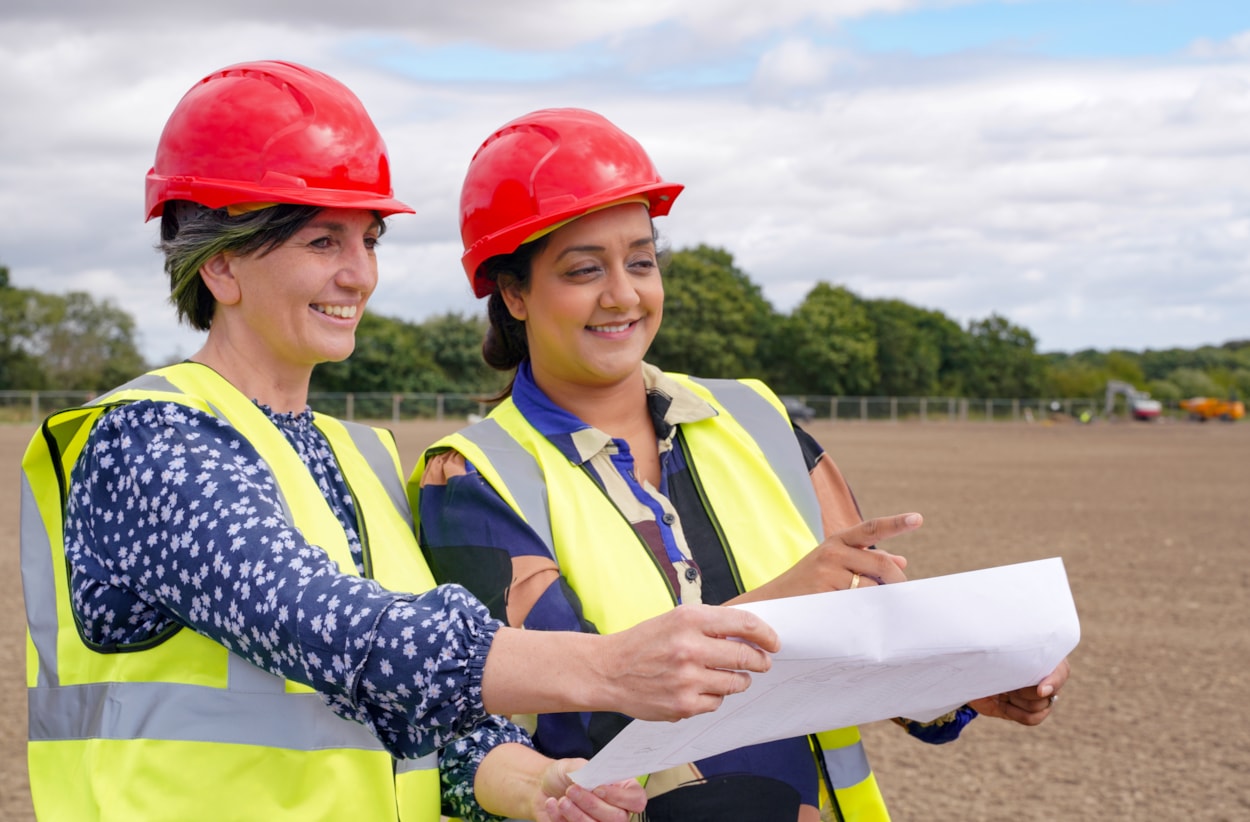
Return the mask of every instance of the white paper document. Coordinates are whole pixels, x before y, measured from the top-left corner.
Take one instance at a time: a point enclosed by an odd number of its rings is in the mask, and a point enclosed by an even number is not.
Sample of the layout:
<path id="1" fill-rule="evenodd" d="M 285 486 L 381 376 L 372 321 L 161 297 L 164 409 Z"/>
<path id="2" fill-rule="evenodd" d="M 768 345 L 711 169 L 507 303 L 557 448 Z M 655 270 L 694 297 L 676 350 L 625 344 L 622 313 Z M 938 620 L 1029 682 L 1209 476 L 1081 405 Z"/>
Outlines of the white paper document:
<path id="1" fill-rule="evenodd" d="M 585 787 L 635 777 L 752 744 L 897 717 L 928 722 L 974 699 L 1039 683 L 1075 647 L 1079 639 L 1079 623 L 1061 558 L 1042 560 L 934 578 L 740 605 L 760 616 L 779 633 L 782 646 L 769 672 L 755 675 L 748 691 L 728 697 L 718 710 L 673 723 L 633 721 L 571 778 Z"/>

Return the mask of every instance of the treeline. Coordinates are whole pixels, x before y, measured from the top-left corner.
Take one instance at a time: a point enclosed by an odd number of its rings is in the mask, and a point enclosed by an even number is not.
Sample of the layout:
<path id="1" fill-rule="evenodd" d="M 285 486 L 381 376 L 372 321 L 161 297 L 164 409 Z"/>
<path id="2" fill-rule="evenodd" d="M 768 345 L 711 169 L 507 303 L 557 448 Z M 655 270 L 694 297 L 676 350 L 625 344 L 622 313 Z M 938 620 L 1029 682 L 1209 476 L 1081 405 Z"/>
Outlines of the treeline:
<path id="1" fill-rule="evenodd" d="M 1250 396 L 1250 339 L 1192 349 L 1039 354 L 1035 336 L 997 313 L 962 325 L 938 311 L 920 308 L 896 299 L 865 299 L 842 287 L 819 282 L 790 314 L 778 314 L 727 251 L 701 246 L 674 253 L 665 271 L 665 320 L 649 359 L 666 368 L 709 376 L 759 376 L 781 393 L 848 396 L 948 396 L 978 398 L 1048 397 L 1101 398 L 1110 379 L 1127 382 L 1165 401 L 1196 396 Z"/>
<path id="2" fill-rule="evenodd" d="M 893 299 L 865 299 L 840 286 L 819 282 L 791 313 L 778 313 L 727 251 L 703 246 L 673 252 L 665 267 L 666 302 L 663 326 L 647 359 L 664 368 L 711 377 L 755 376 L 786 394 L 854 396 L 948 396 L 978 398 L 1047 397 L 1102 397 L 1109 379 L 1128 382 L 1164 401 L 1193 396 L 1250 396 L 1250 339 L 1194 349 L 1060 353 L 1039 353 L 1032 333 L 997 314 L 961 325 L 943 313 Z M 117 384 L 149 367 L 137 350 L 133 320 L 121 309 L 77 291 L 63 296 L 10 287 L 8 269 L 0 266 L 0 389 L 98 390 Z M 483 317 L 445 314 L 414 323 L 369 312 L 358 327 L 356 352 L 345 362 L 322 365 L 314 371 L 313 392 L 449 393 L 494 394 L 504 378 L 483 364 L 479 352 L 486 325 Z"/>
<path id="3" fill-rule="evenodd" d="M 145 370 L 147 366 L 136 344 L 134 320 L 131 316 L 108 301 L 98 301 L 85 292 L 72 292 L 62 295 L 11 287 L 9 267 L 0 266 L 0 390 L 97 390 L 118 384 Z"/>

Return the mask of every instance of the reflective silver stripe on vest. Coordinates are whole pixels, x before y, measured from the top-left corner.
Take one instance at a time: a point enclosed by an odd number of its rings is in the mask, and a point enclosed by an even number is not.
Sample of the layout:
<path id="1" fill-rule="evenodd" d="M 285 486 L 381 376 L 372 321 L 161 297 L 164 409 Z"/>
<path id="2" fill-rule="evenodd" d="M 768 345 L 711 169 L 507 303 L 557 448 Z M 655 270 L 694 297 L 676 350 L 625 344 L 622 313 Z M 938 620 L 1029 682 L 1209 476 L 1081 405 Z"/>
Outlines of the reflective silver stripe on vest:
<path id="1" fill-rule="evenodd" d="M 137 739 L 242 744 L 306 751 L 337 748 L 383 751 L 381 743 L 362 725 L 339 717 L 327 708 L 318 694 L 253 693 L 174 683 L 108 682 L 28 690 L 30 741 L 47 741 L 95 739 L 128 740 Z"/>
<path id="2" fill-rule="evenodd" d="M 824 536 L 820 508 L 806 463 L 792 427 L 773 405 L 755 390 L 737 380 L 691 378 L 692 381 L 710 390 L 716 399 L 756 442 L 814 535 L 819 539 Z"/>
<path id="3" fill-rule="evenodd" d="M 149 373 L 140 376 L 92 400 L 88 405 L 95 405 L 106 404 L 113 395 L 123 392 L 133 390 L 153 391 L 169 393 L 185 393 L 165 377 Z"/>
<path id="4" fill-rule="evenodd" d="M 56 652 L 57 608 L 51 544 L 27 474 L 21 473 L 21 558 L 20 562 L 28 626 L 38 651 L 39 668 L 37 678 L 38 686 L 55 686 L 59 684 L 58 662 Z"/>
<path id="5" fill-rule="evenodd" d="M 822 754 L 830 782 L 835 789 L 845 789 L 857 785 L 871 775 L 871 771 L 862 742 L 857 742 L 846 747 L 829 749 L 822 748 Z"/>
<path id="6" fill-rule="evenodd" d="M 536 459 L 493 419 L 488 418 L 461 430 L 460 434 L 473 443 L 484 453 L 503 481 L 506 488 L 516 501 L 523 517 L 548 549 L 550 556 L 554 559 L 556 554 L 552 532 L 545 477 Z"/>
<path id="7" fill-rule="evenodd" d="M 438 757 L 437 753 L 432 753 L 416 759 L 399 759 L 395 760 L 394 769 L 397 775 L 413 772 L 427 770 L 436 770 L 438 767 Z"/>
<path id="8" fill-rule="evenodd" d="M 396 509 L 403 517 L 410 528 L 414 526 L 413 518 L 405 486 L 389 452 L 380 438 L 380 432 L 369 426 L 353 422 L 339 421 L 348 433 L 356 447 L 378 477 Z"/>

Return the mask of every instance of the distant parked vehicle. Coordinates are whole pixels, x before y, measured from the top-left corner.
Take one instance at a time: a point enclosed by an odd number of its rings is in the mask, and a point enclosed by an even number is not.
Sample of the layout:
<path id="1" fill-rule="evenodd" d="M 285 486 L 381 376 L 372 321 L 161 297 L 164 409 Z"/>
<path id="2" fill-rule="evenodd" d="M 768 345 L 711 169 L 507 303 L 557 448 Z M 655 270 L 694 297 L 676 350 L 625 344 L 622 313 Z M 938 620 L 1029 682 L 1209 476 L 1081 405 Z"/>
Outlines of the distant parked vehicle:
<path id="1" fill-rule="evenodd" d="M 1157 400 L 1151 399 L 1150 393 L 1139 391 L 1130 384 L 1115 380 L 1107 382 L 1106 393 L 1105 417 L 1111 418 L 1114 408 L 1115 399 L 1117 395 L 1123 395 L 1130 415 L 1133 419 L 1143 421 L 1153 421 L 1159 419 L 1161 412 L 1161 403 Z"/>
<path id="2" fill-rule="evenodd" d="M 790 417 L 793 422 L 807 422 L 814 419 L 816 413 L 814 409 L 795 397 L 783 397 L 782 401 L 785 408 Z"/>
<path id="3" fill-rule="evenodd" d="M 1226 421 L 1235 421 L 1244 417 L 1245 409 L 1243 402 L 1231 399 L 1225 400 L 1208 397 L 1196 397 L 1179 401 L 1180 407 L 1188 412 L 1190 418 L 1196 420 L 1205 422 L 1210 419 L 1220 419 Z"/>

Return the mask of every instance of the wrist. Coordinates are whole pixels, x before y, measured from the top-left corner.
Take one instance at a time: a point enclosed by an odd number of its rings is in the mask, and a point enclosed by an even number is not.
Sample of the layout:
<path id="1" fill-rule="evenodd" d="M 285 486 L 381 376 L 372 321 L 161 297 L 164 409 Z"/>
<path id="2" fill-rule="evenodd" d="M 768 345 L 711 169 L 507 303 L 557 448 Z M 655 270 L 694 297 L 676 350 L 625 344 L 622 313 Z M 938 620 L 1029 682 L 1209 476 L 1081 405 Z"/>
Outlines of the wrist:
<path id="1" fill-rule="evenodd" d="M 504 627 L 497 632 L 484 669 L 482 681 L 483 702 L 487 712 L 505 715 L 539 713 L 593 711 L 610 704 L 615 688 L 605 659 L 611 659 L 605 636 L 564 631 L 532 631 Z"/>
<path id="2" fill-rule="evenodd" d="M 581 711 L 594 711 L 613 710 L 620 702 L 613 697 L 620 678 L 614 675 L 612 662 L 617 658 L 615 650 L 616 643 L 610 635 L 584 634 L 570 634 L 570 651 L 564 660 L 572 666 L 567 675 L 561 677 L 568 692 L 565 697 Z"/>
<path id="3" fill-rule="evenodd" d="M 474 783 L 475 796 L 481 808 L 491 814 L 507 817 L 537 818 L 537 812 L 542 806 L 545 796 L 543 791 L 545 772 L 551 760 L 528 747 L 515 743 L 506 743 L 495 748 L 486 754 L 478 768 Z"/>

